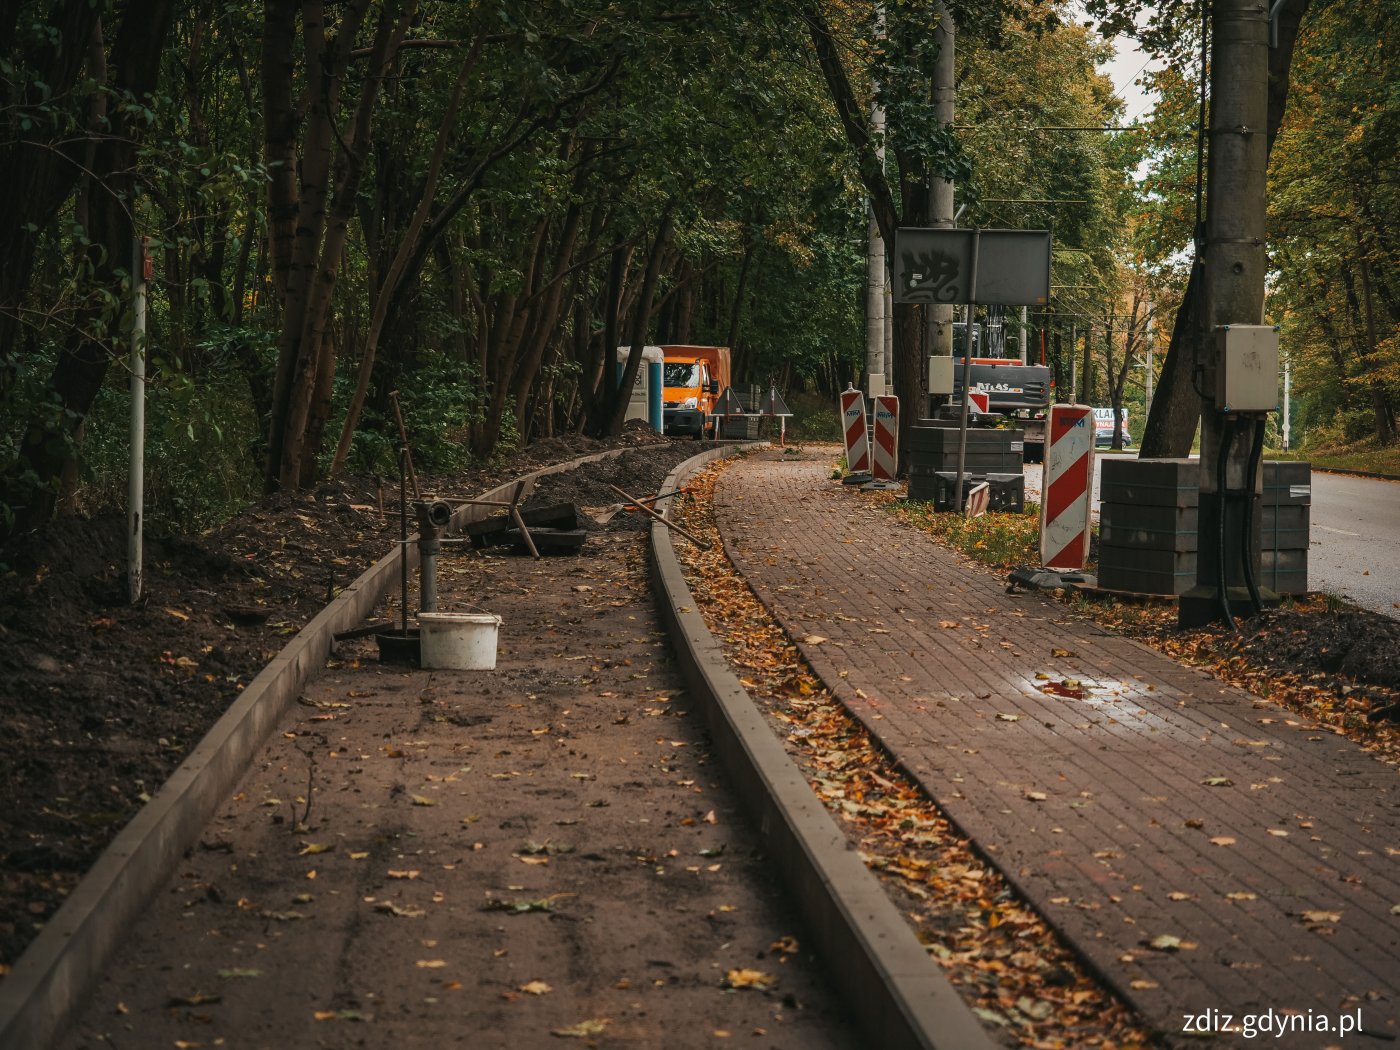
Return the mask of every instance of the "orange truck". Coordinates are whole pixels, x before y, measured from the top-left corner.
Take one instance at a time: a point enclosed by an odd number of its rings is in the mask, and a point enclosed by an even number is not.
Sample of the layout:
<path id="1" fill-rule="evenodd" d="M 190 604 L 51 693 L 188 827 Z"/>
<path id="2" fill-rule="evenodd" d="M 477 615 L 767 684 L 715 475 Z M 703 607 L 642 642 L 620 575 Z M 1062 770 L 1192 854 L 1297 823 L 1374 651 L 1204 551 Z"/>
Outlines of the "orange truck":
<path id="1" fill-rule="evenodd" d="M 716 425 L 713 413 L 721 393 L 731 385 L 731 356 L 729 347 L 682 345 L 661 346 L 664 356 L 663 425 L 665 434 L 688 434 L 698 438 L 714 435 Z"/>

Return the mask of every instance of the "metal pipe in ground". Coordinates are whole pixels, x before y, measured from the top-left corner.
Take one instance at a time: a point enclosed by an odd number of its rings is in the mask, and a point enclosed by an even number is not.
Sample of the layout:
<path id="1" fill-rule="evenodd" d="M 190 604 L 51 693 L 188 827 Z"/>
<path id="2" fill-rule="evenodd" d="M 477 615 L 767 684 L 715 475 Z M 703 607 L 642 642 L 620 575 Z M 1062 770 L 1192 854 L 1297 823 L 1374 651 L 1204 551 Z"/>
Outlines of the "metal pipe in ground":
<path id="1" fill-rule="evenodd" d="M 965 333 L 965 348 L 962 373 L 962 389 L 958 452 L 958 466 L 953 505 L 958 514 L 964 511 L 964 493 L 965 465 L 970 399 L 970 381 L 973 352 L 974 314 L 980 242 L 980 230 L 974 230 L 973 235 Z"/>

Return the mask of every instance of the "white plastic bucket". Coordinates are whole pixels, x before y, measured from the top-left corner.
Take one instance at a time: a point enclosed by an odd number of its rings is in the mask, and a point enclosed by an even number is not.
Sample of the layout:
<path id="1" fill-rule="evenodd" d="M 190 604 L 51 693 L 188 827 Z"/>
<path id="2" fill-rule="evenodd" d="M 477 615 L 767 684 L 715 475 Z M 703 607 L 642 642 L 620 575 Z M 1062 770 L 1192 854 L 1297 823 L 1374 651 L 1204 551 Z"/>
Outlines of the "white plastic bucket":
<path id="1" fill-rule="evenodd" d="M 421 632 L 421 667 L 433 669 L 493 670 L 496 664 L 498 630 L 503 620 L 498 615 L 487 613 L 422 612 L 417 617 Z"/>

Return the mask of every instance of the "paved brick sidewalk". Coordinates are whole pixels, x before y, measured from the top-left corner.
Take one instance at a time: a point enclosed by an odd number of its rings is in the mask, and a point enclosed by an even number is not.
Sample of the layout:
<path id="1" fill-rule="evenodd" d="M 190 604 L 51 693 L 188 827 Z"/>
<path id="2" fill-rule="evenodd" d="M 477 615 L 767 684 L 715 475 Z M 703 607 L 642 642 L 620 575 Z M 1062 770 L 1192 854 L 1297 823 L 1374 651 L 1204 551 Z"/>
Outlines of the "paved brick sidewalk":
<path id="1" fill-rule="evenodd" d="M 810 451 L 798 457 L 768 453 L 740 462 L 722 476 L 715 497 L 716 518 L 732 559 L 794 638 L 815 670 L 1008 877 L 1155 1026 L 1179 1037 L 1186 1014 L 1300 1012 L 1311 1033 L 1270 1040 L 1279 1047 L 1338 1045 L 1337 1035 L 1317 1034 L 1324 1017 L 1335 1032 L 1343 1013 L 1385 1041 L 1400 1035 L 1400 899 L 1400 776 L 1353 744 L 1146 648 L 1073 616 L 1041 595 L 1007 595 L 1003 579 L 965 561 L 828 478 L 832 456 Z M 1080 680 L 1090 691 L 1082 701 L 1049 694 L 1037 674 Z M 1181 939 L 1182 950 L 1154 951 L 1148 943 L 1163 935 Z M 1250 1045 L 1239 1034 L 1217 1045 Z"/>

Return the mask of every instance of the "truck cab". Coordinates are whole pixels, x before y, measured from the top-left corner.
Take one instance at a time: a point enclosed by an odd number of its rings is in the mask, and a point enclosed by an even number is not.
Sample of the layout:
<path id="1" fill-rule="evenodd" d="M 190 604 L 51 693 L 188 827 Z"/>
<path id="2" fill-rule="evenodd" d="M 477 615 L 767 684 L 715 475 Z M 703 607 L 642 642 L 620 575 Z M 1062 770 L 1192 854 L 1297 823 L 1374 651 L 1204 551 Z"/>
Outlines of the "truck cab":
<path id="1" fill-rule="evenodd" d="M 681 434 L 701 438 L 715 430 L 714 411 L 722 390 L 729 385 L 730 354 L 727 347 L 663 346 L 663 429 L 666 434 Z"/>

